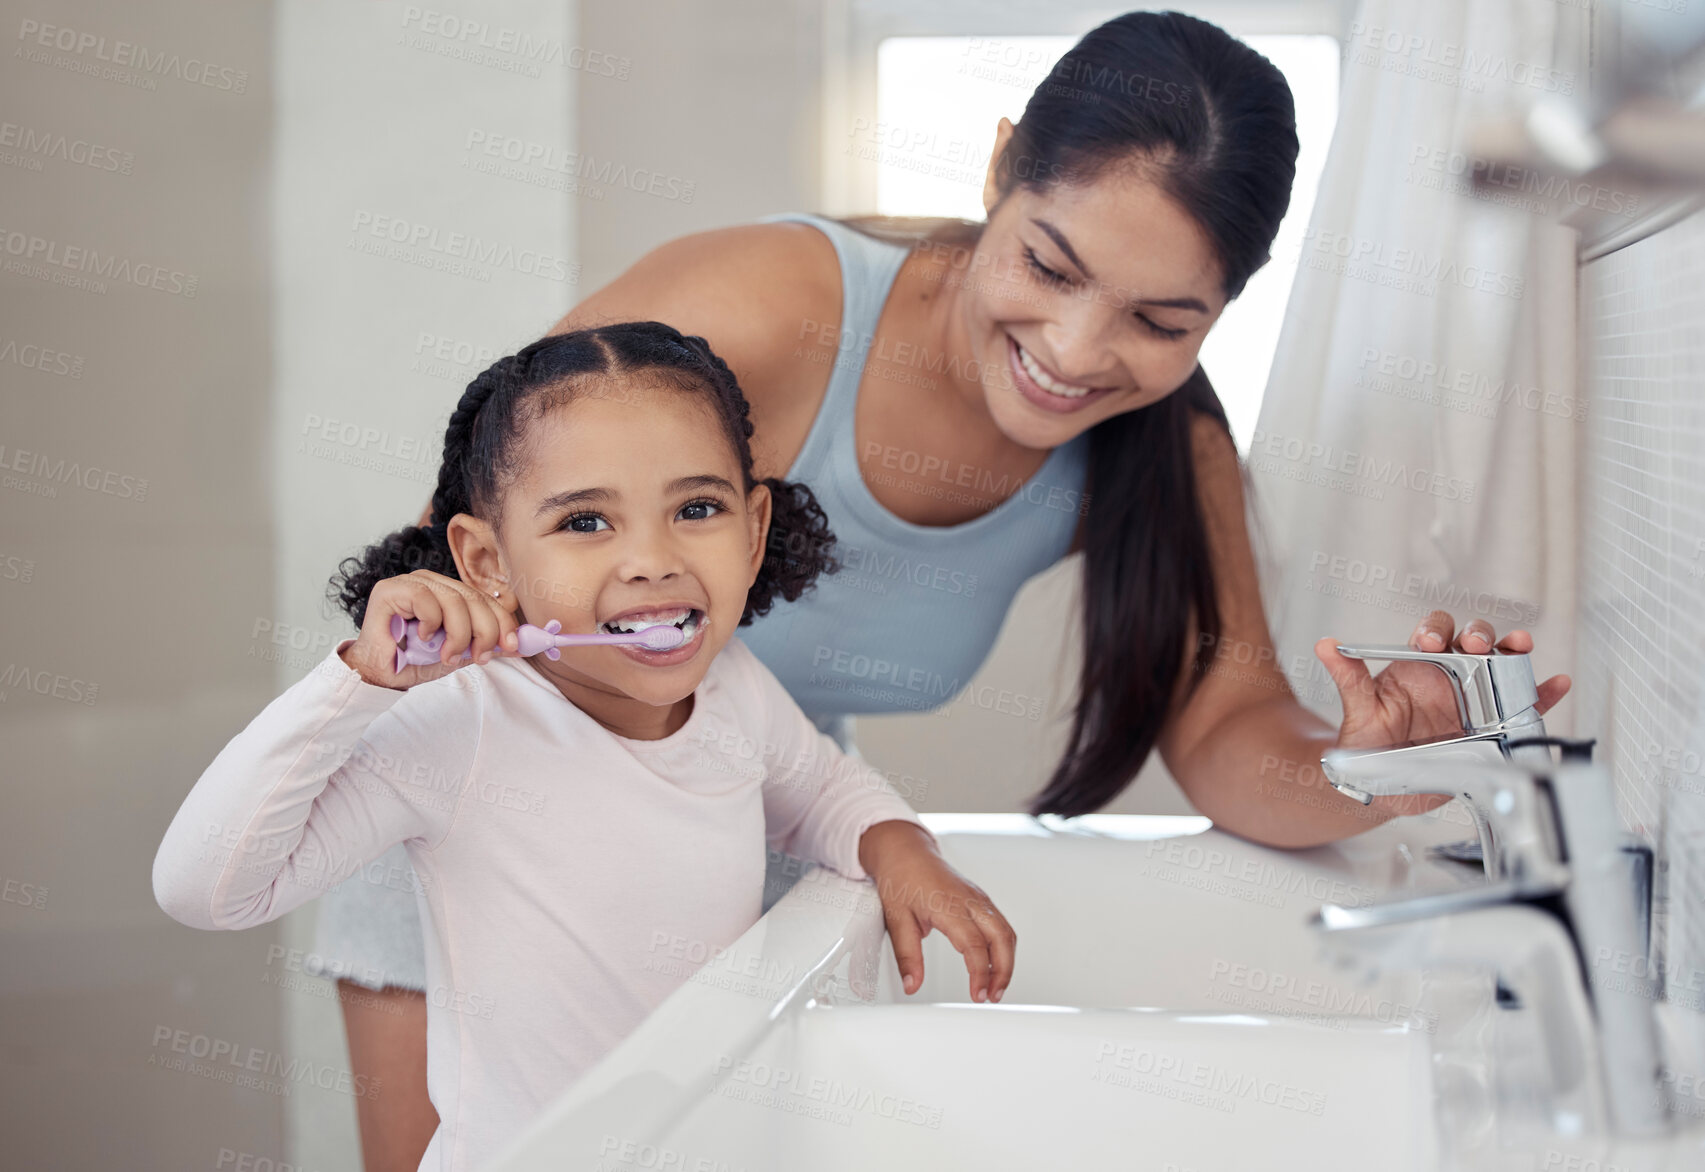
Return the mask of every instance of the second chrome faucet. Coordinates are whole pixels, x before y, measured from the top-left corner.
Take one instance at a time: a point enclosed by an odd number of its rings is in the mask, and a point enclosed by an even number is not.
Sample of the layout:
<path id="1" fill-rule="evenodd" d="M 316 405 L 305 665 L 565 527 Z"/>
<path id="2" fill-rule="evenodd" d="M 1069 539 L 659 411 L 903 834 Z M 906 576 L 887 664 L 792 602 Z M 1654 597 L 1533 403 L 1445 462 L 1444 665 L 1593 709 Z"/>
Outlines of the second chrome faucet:
<path id="1" fill-rule="evenodd" d="M 1589 762 L 1591 741 L 1566 741 L 1546 735 L 1529 657 L 1525 654 L 1428 653 L 1401 646 L 1339 647 L 1340 654 L 1360 659 L 1422 661 L 1442 671 L 1453 686 L 1462 727 L 1458 733 L 1381 748 L 1328 750 L 1321 768 L 1336 789 L 1364 803 L 1385 794 L 1441 794 L 1460 798 L 1478 828 L 1486 882 L 1446 892 L 1358 908 L 1324 906 L 1315 924 L 1328 933 L 1388 932 L 1408 923 L 1437 922 L 1458 925 L 1454 936 L 1440 928 L 1434 937 L 1456 941 L 1450 948 L 1495 957 L 1519 943 L 1505 938 L 1512 920 L 1485 916 L 1512 907 L 1543 908 L 1563 925 L 1590 1018 L 1594 1036 L 1582 1044 L 1597 1054 L 1595 1091 L 1614 1130 L 1627 1135 L 1656 1135 L 1668 1126 L 1661 1099 L 1655 1097 L 1659 1050 L 1650 989 L 1607 982 L 1599 968 L 1609 959 L 1637 960 L 1649 969 L 1653 856 L 1650 847 L 1626 834 L 1618 818 L 1610 774 Z M 1476 934 L 1469 925 L 1492 925 L 1490 933 Z M 1561 747 L 1562 762 L 1553 761 L 1552 746 Z"/>

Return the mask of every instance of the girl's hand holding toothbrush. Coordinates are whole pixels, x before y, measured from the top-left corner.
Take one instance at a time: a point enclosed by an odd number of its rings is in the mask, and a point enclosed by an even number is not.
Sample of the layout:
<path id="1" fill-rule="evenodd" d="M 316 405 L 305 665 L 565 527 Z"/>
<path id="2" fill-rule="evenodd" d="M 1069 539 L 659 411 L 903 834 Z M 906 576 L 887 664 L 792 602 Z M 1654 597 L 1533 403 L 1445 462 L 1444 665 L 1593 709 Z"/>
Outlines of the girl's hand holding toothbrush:
<path id="1" fill-rule="evenodd" d="M 924 974 L 922 939 L 932 930 L 940 930 L 963 957 L 970 977 L 970 993 L 973 1001 L 999 1001 L 1011 981 L 1017 935 L 984 891 L 947 865 L 929 834 L 910 821 L 895 820 L 874 824 L 862 834 L 858 848 L 860 864 L 876 883 L 905 992 L 909 995 L 920 989 Z"/>
<path id="2" fill-rule="evenodd" d="M 469 663 L 487 663 L 493 656 L 519 654 L 518 623 L 513 613 L 504 608 L 496 598 L 486 596 L 460 580 L 423 569 L 380 581 L 371 591 L 357 641 L 342 653 L 342 659 L 369 683 L 402 691 L 441 676 Z M 436 662 L 412 663 L 398 668 L 398 638 L 394 633 L 393 618 L 417 621 L 416 638 L 424 640 L 443 630 L 445 636 Z"/>

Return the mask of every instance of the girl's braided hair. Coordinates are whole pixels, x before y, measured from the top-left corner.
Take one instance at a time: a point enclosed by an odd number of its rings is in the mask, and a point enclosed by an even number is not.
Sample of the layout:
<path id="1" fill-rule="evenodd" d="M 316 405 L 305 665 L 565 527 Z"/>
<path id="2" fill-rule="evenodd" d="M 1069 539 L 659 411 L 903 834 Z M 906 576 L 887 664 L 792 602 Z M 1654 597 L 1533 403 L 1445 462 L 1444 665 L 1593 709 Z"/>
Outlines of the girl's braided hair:
<path id="1" fill-rule="evenodd" d="M 503 492 L 518 474 L 526 456 L 524 438 L 530 425 L 549 411 L 582 395 L 610 393 L 606 385 L 642 373 L 684 392 L 701 394 L 709 401 L 739 459 L 745 492 L 755 485 L 749 440 L 753 432 L 748 404 L 732 372 L 702 337 L 686 335 L 660 321 L 613 324 L 545 337 L 494 363 L 470 383 L 449 419 L 428 525 L 403 527 L 341 563 L 328 588 L 328 597 L 360 626 L 372 588 L 383 579 L 424 569 L 459 578 L 447 539 L 447 522 L 460 512 L 498 523 Z M 761 480 L 771 491 L 772 511 L 764 561 L 749 592 L 739 626 L 769 612 L 777 597 L 793 602 L 823 574 L 841 568 L 832 553 L 834 538 L 823 510 L 808 486 L 772 477 Z"/>

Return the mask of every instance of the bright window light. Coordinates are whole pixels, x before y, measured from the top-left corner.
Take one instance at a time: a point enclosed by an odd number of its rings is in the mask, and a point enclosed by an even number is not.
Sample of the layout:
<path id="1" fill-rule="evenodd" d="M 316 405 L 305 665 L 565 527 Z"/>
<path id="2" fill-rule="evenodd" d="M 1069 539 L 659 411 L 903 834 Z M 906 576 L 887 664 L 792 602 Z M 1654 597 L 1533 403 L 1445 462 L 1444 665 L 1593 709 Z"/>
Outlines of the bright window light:
<path id="1" fill-rule="evenodd" d="M 878 48 L 877 207 L 881 215 L 983 218 L 982 187 L 999 117 L 1018 121 L 1031 92 L 1076 39 L 1052 36 L 1003 38 L 907 37 L 885 39 Z M 1226 408 L 1239 446 L 1246 451 L 1259 411 L 1296 266 L 1298 257 L 1337 115 L 1340 53 L 1336 39 L 1315 34 L 1242 37 L 1281 70 L 1292 90 L 1297 113 L 1300 154 L 1290 205 L 1272 252 L 1275 258 L 1253 277 L 1206 338 L 1200 358 Z"/>

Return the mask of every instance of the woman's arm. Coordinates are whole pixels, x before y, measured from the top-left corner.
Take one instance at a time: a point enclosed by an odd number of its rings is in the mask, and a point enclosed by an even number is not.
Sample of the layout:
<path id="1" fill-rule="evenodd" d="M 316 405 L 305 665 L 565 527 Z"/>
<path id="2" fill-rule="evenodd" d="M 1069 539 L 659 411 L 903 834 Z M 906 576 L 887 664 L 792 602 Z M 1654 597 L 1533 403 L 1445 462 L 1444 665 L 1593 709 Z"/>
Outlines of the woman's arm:
<path id="1" fill-rule="evenodd" d="M 1195 807 L 1222 829 L 1268 845 L 1297 848 L 1333 841 L 1367 830 L 1399 814 L 1418 813 L 1445 803 L 1445 798 L 1376 798 L 1369 807 L 1345 797 L 1328 783 L 1318 766 L 1321 753 L 1335 745 L 1373 747 L 1454 730 L 1459 727 L 1453 693 L 1436 670 L 1419 663 L 1393 664 L 1374 678 L 1362 662 L 1337 655 L 1334 639 L 1322 638 L 1314 649 L 1341 694 L 1346 718 L 1338 730 L 1298 703 L 1278 663 L 1265 620 L 1254 559 L 1245 522 L 1244 495 L 1237 454 L 1229 436 L 1214 421 L 1200 415 L 1192 421 L 1193 449 L 1200 499 L 1213 559 L 1222 626 L 1209 666 L 1192 695 L 1182 699 L 1193 669 L 1197 638 L 1189 640 L 1177 701 L 1157 743 L 1164 761 Z M 1473 620 L 1457 635 L 1449 612 L 1435 610 L 1411 634 L 1410 646 L 1484 653 L 1492 648 L 1496 633 L 1484 620 Z M 1540 686 L 1540 713 L 1556 703 L 1569 688 L 1567 677 L 1557 675 Z M 1532 651 L 1531 635 L 1514 630 L 1498 646 L 1514 652 Z"/>
<path id="2" fill-rule="evenodd" d="M 610 282 L 588 296 L 551 328 L 553 333 L 628 320 L 660 320 L 690 335 L 703 336 L 734 373 L 751 408 L 755 473 L 759 478 L 784 475 L 804 441 L 820 406 L 821 394 L 830 373 L 820 340 L 840 327 L 842 298 L 840 267 L 833 245 L 817 228 L 798 222 L 738 225 L 684 236 L 659 245 Z"/>
<path id="3" fill-rule="evenodd" d="M 455 719 L 457 693 L 471 686 L 465 672 L 406 693 L 366 683 L 339 655 L 340 647 L 267 707 L 221 751 L 189 793 L 164 836 L 153 866 L 153 890 L 162 909 L 185 925 L 205 929 L 240 929 L 268 922 L 326 892 L 394 844 L 416 836 L 435 842 L 447 832 L 465 784 L 473 734 L 466 721 Z"/>
<path id="4" fill-rule="evenodd" d="M 621 321 L 657 320 L 706 339 L 735 375 L 748 402 L 756 433 L 751 440 L 756 474 L 760 478 L 785 474 L 814 421 L 821 397 L 796 392 L 805 387 L 825 388 L 830 368 L 819 361 L 825 352 L 820 340 L 826 328 L 838 329 L 841 311 L 840 269 L 833 246 L 819 230 L 799 222 L 739 225 L 692 234 L 660 244 L 611 281 L 590 294 L 550 328 L 549 335 Z M 417 524 L 431 521 L 429 498 Z"/>

